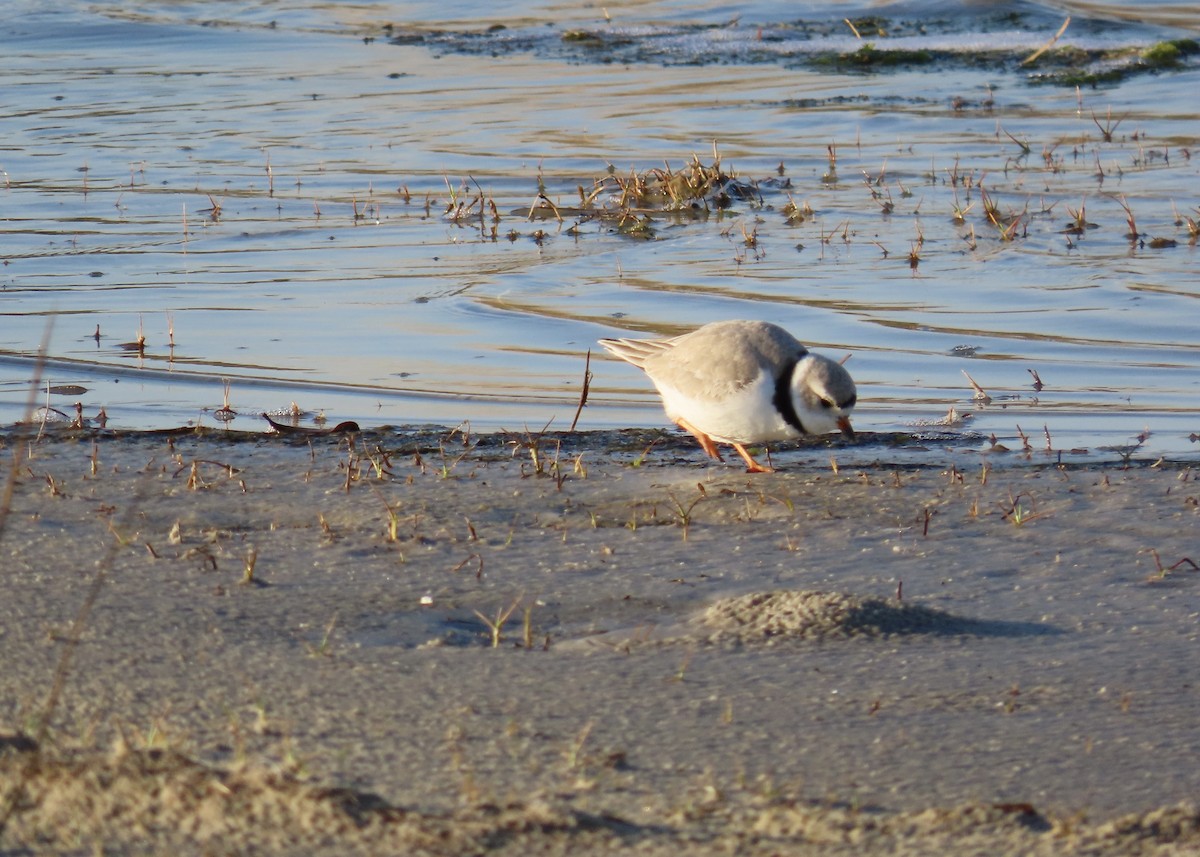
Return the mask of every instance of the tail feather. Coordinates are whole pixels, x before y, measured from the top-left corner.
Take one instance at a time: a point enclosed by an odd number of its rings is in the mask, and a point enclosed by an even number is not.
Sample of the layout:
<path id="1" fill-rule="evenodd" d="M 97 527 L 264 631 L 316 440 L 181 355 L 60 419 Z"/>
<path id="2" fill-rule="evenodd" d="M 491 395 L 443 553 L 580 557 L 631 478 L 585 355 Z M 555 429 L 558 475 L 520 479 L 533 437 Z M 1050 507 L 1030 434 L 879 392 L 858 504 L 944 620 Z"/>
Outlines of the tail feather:
<path id="1" fill-rule="evenodd" d="M 613 355 L 642 369 L 647 360 L 675 346 L 676 339 L 622 339 L 599 339 L 599 344 Z"/>

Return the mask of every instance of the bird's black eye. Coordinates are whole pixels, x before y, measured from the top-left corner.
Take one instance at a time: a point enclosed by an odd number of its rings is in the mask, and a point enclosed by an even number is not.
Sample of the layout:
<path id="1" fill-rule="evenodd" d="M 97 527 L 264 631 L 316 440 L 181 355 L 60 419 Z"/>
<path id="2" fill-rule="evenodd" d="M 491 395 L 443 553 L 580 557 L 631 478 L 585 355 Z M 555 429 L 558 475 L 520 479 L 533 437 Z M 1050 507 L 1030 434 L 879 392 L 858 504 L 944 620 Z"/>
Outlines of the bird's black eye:
<path id="1" fill-rule="evenodd" d="M 820 404 L 821 408 L 827 410 L 834 408 L 834 402 L 830 400 L 826 399 L 821 399 Z"/>

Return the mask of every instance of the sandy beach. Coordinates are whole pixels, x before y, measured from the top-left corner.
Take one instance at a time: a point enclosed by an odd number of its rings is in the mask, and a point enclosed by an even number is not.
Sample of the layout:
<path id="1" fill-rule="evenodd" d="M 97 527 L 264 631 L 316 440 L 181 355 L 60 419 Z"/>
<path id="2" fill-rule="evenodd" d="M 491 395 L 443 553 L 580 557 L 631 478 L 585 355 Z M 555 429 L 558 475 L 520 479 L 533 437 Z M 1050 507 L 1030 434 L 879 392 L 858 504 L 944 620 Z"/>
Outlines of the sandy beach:
<path id="1" fill-rule="evenodd" d="M 10 509 L 0 534 L 4 571 L 0 626 L 0 788 L 9 810 L 0 845 L 5 853 L 184 853 L 665 854 L 1183 854 L 1200 852 L 1200 815 L 1189 803 L 1200 784 L 1200 709 L 1193 669 L 1200 606 L 1195 533 L 1200 486 L 1187 465 L 1145 462 L 1074 465 L 933 449 L 917 457 L 819 447 L 777 457 L 774 475 L 709 463 L 683 439 L 657 432 L 480 435 L 380 430 L 348 438 L 146 434 L 4 439 L 6 462 L 17 456 Z M 42 728 L 56 676 L 63 685 Z"/>

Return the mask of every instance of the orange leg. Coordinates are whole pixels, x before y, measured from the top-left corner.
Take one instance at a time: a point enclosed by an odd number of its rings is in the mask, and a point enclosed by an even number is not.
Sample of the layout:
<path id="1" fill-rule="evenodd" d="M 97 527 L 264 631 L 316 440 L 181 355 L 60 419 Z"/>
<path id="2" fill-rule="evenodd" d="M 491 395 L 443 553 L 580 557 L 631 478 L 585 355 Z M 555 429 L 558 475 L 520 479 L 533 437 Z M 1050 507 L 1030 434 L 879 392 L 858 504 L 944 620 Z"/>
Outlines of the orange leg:
<path id="1" fill-rule="evenodd" d="M 724 460 L 718 451 L 714 442 L 708 435 L 694 427 L 687 421 L 681 418 L 675 421 L 678 426 L 694 436 L 706 454 L 712 458 L 723 462 Z"/>
<path id="2" fill-rule="evenodd" d="M 755 461 L 742 444 L 734 443 L 733 445 L 735 449 L 747 464 L 747 471 L 753 473 L 766 473 L 775 472 L 773 468 L 769 466 L 764 466 Z"/>
<path id="3" fill-rule="evenodd" d="M 687 420 L 679 419 L 675 421 L 680 427 L 694 436 L 706 454 L 710 457 L 723 463 L 724 461 L 711 437 L 693 426 Z M 733 443 L 732 445 L 747 465 L 747 472 L 756 473 L 765 473 L 774 472 L 773 467 L 760 465 L 749 453 L 743 445 L 738 443 Z"/>

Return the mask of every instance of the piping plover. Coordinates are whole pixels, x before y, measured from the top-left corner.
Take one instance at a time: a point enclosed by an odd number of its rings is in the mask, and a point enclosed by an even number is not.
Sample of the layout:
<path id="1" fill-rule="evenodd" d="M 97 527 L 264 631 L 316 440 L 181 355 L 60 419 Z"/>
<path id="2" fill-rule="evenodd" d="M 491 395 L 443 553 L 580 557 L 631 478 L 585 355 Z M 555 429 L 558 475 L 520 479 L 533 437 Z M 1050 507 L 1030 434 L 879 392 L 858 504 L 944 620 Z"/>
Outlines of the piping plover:
<path id="1" fill-rule="evenodd" d="M 770 472 L 770 468 L 758 464 L 744 446 L 839 431 L 850 439 L 855 436 L 848 417 L 856 401 L 856 386 L 843 365 L 813 353 L 778 325 L 753 321 L 726 321 L 707 324 L 688 334 L 668 339 L 602 339 L 598 343 L 612 354 L 644 370 L 661 395 L 667 417 L 696 438 L 708 456 L 723 461 L 715 443 L 730 443 L 746 463 L 749 472 Z"/>

